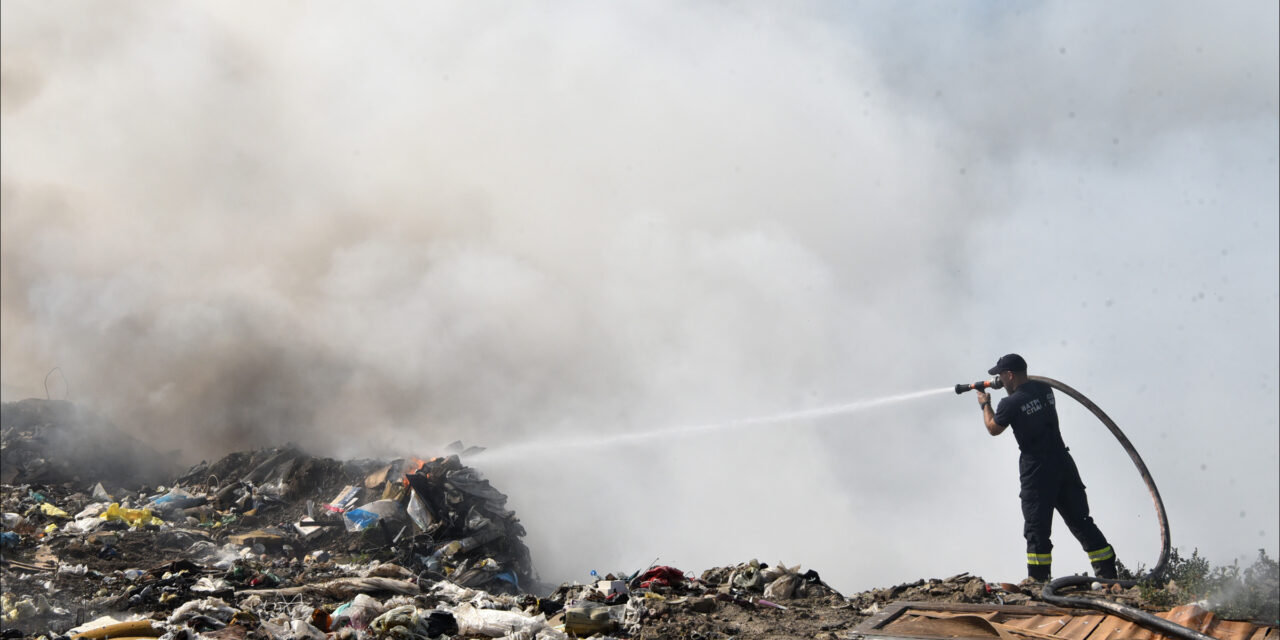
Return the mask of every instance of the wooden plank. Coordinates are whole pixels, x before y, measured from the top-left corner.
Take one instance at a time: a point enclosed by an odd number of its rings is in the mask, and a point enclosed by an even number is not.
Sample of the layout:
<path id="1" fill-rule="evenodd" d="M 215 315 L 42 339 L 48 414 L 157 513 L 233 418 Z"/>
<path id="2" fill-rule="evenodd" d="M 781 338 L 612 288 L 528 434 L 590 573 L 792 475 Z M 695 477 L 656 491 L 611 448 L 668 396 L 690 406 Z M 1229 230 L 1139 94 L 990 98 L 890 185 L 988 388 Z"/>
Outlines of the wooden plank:
<path id="1" fill-rule="evenodd" d="M 11 568 L 32 572 L 50 572 L 55 571 L 58 567 L 51 565 L 46 565 L 34 564 L 8 559 L 0 559 L 0 563 Z"/>
<path id="2" fill-rule="evenodd" d="M 1099 614 L 1095 615 L 1082 615 L 1072 616 L 1070 620 L 1058 634 L 1070 640 L 1085 640 L 1093 631 L 1107 616 Z"/>
<path id="3" fill-rule="evenodd" d="M 1251 623 L 1242 621 L 1218 620 L 1210 629 L 1207 634 L 1212 636 L 1221 640 L 1249 640 L 1254 633 L 1257 627 Z"/>
<path id="4" fill-rule="evenodd" d="M 912 618 L 957 619 L 978 619 L 986 621 L 998 633 L 1003 632 L 1016 634 L 1041 640 L 1068 640 L 1068 639 L 1022 627 L 995 621 L 996 612 L 990 611 L 983 613 L 944 612 L 925 612 L 913 610 L 903 616 Z M 1018 622 L 1028 618 L 1017 618 Z"/>
<path id="5" fill-rule="evenodd" d="M 1038 635 L 1050 635 L 1056 637 L 1056 633 L 1065 625 L 1066 616 L 1056 616 L 1035 615 L 1031 616 L 1009 616 L 1001 624 L 1020 630 L 1026 630 Z"/>
<path id="6" fill-rule="evenodd" d="M 1087 638 L 1087 640 L 1113 640 L 1118 637 L 1117 633 L 1122 626 L 1128 623 L 1122 619 L 1108 615 L 1101 621 Z"/>
<path id="7" fill-rule="evenodd" d="M 884 628 L 903 616 L 916 617 L 942 617 L 960 615 L 978 616 L 1007 632 L 1041 640 L 1172 640 L 1164 635 L 1118 617 L 1084 609 L 1068 609 L 1050 606 L 1002 605 L 901 601 L 890 604 L 885 610 L 866 620 L 852 631 L 858 635 L 879 640 L 891 638 L 926 639 L 922 633 L 903 628 L 904 633 L 896 633 Z M 1248 622 L 1219 620 L 1213 613 L 1191 604 L 1155 615 L 1222 640 L 1280 640 L 1280 630 L 1274 627 L 1258 626 Z"/>
<path id="8" fill-rule="evenodd" d="M 1214 614 L 1195 605 L 1184 605 L 1175 608 L 1165 614 L 1158 615 L 1180 625 L 1193 629 L 1201 633 L 1205 633 L 1205 631 L 1215 618 Z"/>
<path id="9" fill-rule="evenodd" d="M 856 631 L 849 637 L 862 640 L 940 640 L 935 637 L 929 637 L 914 635 L 875 633 L 864 633 Z"/>
<path id="10" fill-rule="evenodd" d="M 1133 622 L 1122 619 L 1118 619 L 1120 624 L 1116 628 L 1113 638 L 1116 640 L 1132 640 L 1137 630 L 1142 628 Z"/>
<path id="11" fill-rule="evenodd" d="M 1068 617 L 1062 616 L 1054 616 L 1039 615 L 1026 618 L 1028 628 L 1038 632 L 1057 636 L 1062 629 L 1066 626 Z"/>
<path id="12" fill-rule="evenodd" d="M 1039 631 L 1034 628 L 1016 626 L 1006 623 L 992 623 L 1000 628 L 1013 633 L 1038 638 L 1042 640 L 1070 640 L 1063 636 Z M 1030 619 L 1023 618 L 1009 622 L 1024 622 Z"/>
<path id="13" fill-rule="evenodd" d="M 995 640 L 1018 640 L 984 619 L 971 614 L 950 614 L 916 615 L 909 612 L 904 614 L 884 627 L 883 632 L 896 635 L 931 636 L 937 638 L 979 638 Z"/>
<path id="14" fill-rule="evenodd" d="M 1168 640 L 1163 635 L 1153 631 L 1141 625 L 1132 622 L 1133 628 L 1126 637 L 1126 640 Z"/>

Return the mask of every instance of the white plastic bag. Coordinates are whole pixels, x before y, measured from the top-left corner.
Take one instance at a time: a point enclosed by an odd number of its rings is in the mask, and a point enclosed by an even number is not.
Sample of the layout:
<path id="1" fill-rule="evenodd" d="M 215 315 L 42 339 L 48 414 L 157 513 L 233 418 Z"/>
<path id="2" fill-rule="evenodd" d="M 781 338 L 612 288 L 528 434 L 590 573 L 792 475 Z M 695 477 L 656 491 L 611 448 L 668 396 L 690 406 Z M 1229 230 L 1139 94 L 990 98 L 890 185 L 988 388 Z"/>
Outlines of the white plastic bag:
<path id="1" fill-rule="evenodd" d="M 292 620 L 291 627 L 292 637 L 298 640 L 327 640 L 327 635 L 319 629 L 304 620 Z"/>
<path id="2" fill-rule="evenodd" d="M 469 604 L 465 604 L 454 609 L 453 613 L 461 636 L 482 635 L 495 638 L 520 633 L 526 633 L 530 636 L 536 635 L 542 628 L 548 628 L 544 614 L 532 618 L 520 612 L 489 609 L 479 609 Z"/>
<path id="3" fill-rule="evenodd" d="M 785 574 L 768 584 L 764 591 L 764 598 L 771 600 L 785 600 L 790 599 L 801 582 L 802 578 L 796 574 Z"/>
<path id="4" fill-rule="evenodd" d="M 408 505 L 407 512 L 410 518 L 414 524 L 419 530 L 424 531 L 434 522 L 434 518 L 416 491 L 413 491 Z"/>
<path id="5" fill-rule="evenodd" d="M 167 620 L 167 624 L 174 625 L 179 624 L 196 615 L 205 615 L 224 622 L 229 622 L 233 616 L 237 613 L 237 609 L 231 607 L 221 599 L 212 597 L 199 600 L 192 600 L 178 607 Z"/>

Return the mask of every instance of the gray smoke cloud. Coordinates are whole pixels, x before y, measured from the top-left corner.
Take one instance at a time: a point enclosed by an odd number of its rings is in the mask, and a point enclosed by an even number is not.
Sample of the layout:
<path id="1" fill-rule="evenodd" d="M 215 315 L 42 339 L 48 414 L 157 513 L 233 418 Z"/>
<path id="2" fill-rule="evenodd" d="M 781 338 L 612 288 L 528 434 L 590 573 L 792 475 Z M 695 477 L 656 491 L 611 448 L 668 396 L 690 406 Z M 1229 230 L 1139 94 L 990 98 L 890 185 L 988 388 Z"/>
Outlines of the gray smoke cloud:
<path id="1" fill-rule="evenodd" d="M 1020 351 L 1038 372 L 1084 391 L 1128 431 L 1164 491 L 1176 543 L 1225 561 L 1276 546 L 1278 395 L 1277 9 L 1273 4 L 956 5 L 941 12 L 897 4 L 425 4 L 3 3 L 3 136 L 0 140 L 0 385 L 5 401 L 44 394 L 44 374 L 61 366 L 69 394 L 187 461 L 292 440 L 326 456 L 430 454 L 450 440 L 520 452 L 482 466 L 523 518 L 538 568 L 551 581 L 662 562 L 693 570 L 752 558 L 805 564 L 844 591 L 963 571 L 1012 580 L 1023 573 L 1014 442 L 986 437 L 971 397 L 933 396 L 839 415 L 591 448 L 574 442 L 853 402 L 978 379 L 1000 353 Z M 1154 562 L 1158 538 L 1146 493 L 1123 452 L 1083 409 L 1063 407 L 1064 432 L 1089 485 L 1096 518 L 1129 565 Z M 1085 570 L 1088 563 L 1059 524 L 1057 574 Z"/>

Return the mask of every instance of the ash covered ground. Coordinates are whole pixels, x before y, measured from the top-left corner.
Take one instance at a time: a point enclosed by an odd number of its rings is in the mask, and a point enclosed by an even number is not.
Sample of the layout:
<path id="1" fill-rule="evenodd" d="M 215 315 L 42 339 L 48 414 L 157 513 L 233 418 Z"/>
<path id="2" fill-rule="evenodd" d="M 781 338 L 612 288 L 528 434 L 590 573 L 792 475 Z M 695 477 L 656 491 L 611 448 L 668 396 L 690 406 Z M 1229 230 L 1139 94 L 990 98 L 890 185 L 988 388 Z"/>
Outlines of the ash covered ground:
<path id="1" fill-rule="evenodd" d="M 180 638 L 556 638 L 592 636 L 626 638 L 845 638 L 862 621 L 896 601 L 1014 604 L 1033 602 L 1037 595 L 967 574 L 845 595 L 826 585 L 818 569 L 749 560 L 723 567 L 636 567 L 626 575 L 608 574 L 588 583 L 543 584 L 522 538 L 526 532 L 504 494 L 464 462 L 471 450 L 457 443 L 446 450 L 389 460 L 339 460 L 314 456 L 295 446 L 240 451 L 181 470 L 165 467 L 166 456 L 126 436 L 108 422 L 66 402 L 27 400 L 3 406 L 3 563 L 3 637 L 64 637 L 79 633 Z M 1137 589 L 1110 597 L 1139 604 Z"/>

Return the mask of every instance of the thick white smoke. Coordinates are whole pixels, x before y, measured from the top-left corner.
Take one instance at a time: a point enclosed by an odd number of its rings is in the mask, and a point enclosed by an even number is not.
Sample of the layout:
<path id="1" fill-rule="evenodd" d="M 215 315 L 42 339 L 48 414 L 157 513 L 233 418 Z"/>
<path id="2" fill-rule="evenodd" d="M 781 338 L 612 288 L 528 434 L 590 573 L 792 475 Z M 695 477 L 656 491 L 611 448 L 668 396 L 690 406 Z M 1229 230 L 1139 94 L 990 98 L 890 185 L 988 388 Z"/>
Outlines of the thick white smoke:
<path id="1" fill-rule="evenodd" d="M 43 395 L 44 373 L 60 365 L 72 396 L 191 461 L 291 439 L 327 456 L 427 453 L 450 439 L 483 446 L 582 439 L 839 404 L 977 379 L 1002 352 L 1022 351 L 1034 370 L 1082 388 L 1132 433 L 1166 492 L 1178 543 L 1227 559 L 1275 543 L 1277 395 L 1276 7 L 1085 7 L 954 8 L 955 16 L 918 15 L 899 5 L 453 4 L 3 3 L 2 266 L 0 332 L 4 400 Z M 525 521 L 536 563 L 550 581 L 639 567 L 654 558 L 692 570 L 749 559 L 805 563 L 844 591 L 961 570 L 1014 579 L 1021 573 L 1014 443 L 985 436 L 971 398 L 934 397 L 848 415 L 608 449 L 568 449 L 485 468 Z M 1136 473 L 1087 414 L 1063 412 L 1101 523 L 1125 558 L 1149 562 L 1155 531 Z M 1060 574 L 1085 564 L 1062 529 Z"/>

